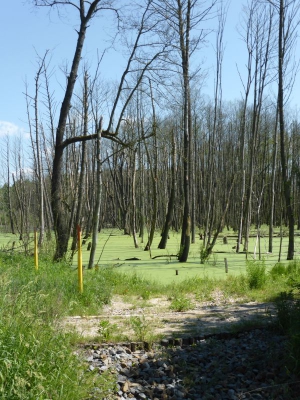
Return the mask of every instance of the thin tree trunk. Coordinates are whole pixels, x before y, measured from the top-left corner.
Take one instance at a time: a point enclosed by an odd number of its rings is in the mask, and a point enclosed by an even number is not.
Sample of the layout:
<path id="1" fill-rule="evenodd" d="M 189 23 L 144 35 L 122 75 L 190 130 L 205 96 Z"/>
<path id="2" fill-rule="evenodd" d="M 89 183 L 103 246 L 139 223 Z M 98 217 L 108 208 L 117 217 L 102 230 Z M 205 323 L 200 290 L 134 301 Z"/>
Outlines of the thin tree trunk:
<path id="1" fill-rule="evenodd" d="M 189 120 L 190 114 L 189 109 L 190 103 L 190 87 L 189 66 L 190 48 L 189 50 L 190 40 L 190 23 L 191 1 L 188 0 L 186 11 L 186 20 L 183 22 L 183 11 L 181 2 L 178 0 L 178 12 L 179 32 L 181 56 L 183 79 L 183 102 L 184 100 L 183 109 L 183 182 L 184 204 L 180 249 L 178 259 L 181 262 L 186 262 L 188 258 L 191 240 L 190 236 L 191 226 L 190 203 L 190 135 L 191 123 Z"/>
<path id="2" fill-rule="evenodd" d="M 92 232 L 92 242 L 89 261 L 88 269 L 92 269 L 94 265 L 95 254 L 97 246 L 98 237 L 98 233 L 100 214 L 102 185 L 101 184 L 101 145 L 102 123 L 102 119 L 101 117 L 97 131 L 96 152 L 96 160 L 97 165 L 96 176 L 96 197 L 94 209 L 93 213 Z"/>
<path id="3" fill-rule="evenodd" d="M 137 238 L 136 227 L 136 149 L 133 150 L 132 170 L 132 231 L 135 249 L 139 247 Z"/>
<path id="4" fill-rule="evenodd" d="M 177 184 L 176 173 L 176 160 L 177 156 L 176 151 L 176 145 L 175 134 L 173 130 L 172 141 L 172 182 L 170 195 L 166 217 L 164 225 L 161 236 L 161 238 L 160 242 L 158 246 L 159 249 L 165 249 L 166 247 L 167 242 L 170 228 L 172 223 L 175 203 L 176 189 Z"/>
<path id="5" fill-rule="evenodd" d="M 15 234 L 15 230 L 13 218 L 12 205 L 11 196 L 10 177 L 10 160 L 9 153 L 10 155 L 9 143 L 9 139 L 7 139 L 7 195 L 9 214 L 10 226 L 12 235 L 13 234 Z"/>
<path id="6" fill-rule="evenodd" d="M 284 53 L 283 48 L 284 42 L 284 8 L 285 10 L 284 0 L 280 0 L 279 19 L 279 35 L 278 50 L 279 48 L 278 57 L 278 106 L 279 120 L 280 142 L 280 151 L 282 174 L 283 185 L 289 229 L 289 240 L 288 245 L 287 260 L 293 260 L 294 256 L 294 214 L 292 205 L 291 190 L 291 182 L 288 176 L 288 172 L 287 161 L 285 151 L 285 132 L 284 109 L 284 105 L 283 66 Z"/>
<path id="7" fill-rule="evenodd" d="M 211 254 L 214 246 L 217 240 L 219 234 L 223 229 L 225 225 L 225 218 L 229 207 L 231 195 L 235 180 L 235 177 L 234 177 L 230 188 L 228 194 L 226 205 L 224 211 L 223 209 L 223 214 L 220 221 L 215 233 L 214 234 L 212 242 L 208 245 L 206 249 L 207 253 L 207 257 Z"/>
<path id="8" fill-rule="evenodd" d="M 271 189 L 271 198 L 269 226 L 269 243 L 268 252 L 271 253 L 273 252 L 273 242 L 274 222 L 274 218 L 275 196 L 275 192 L 276 170 L 277 153 L 278 145 L 277 135 L 278 123 L 278 104 L 276 107 L 276 118 L 274 136 L 273 158 L 272 163 Z"/>
<path id="9" fill-rule="evenodd" d="M 152 123 L 153 142 L 154 150 L 154 160 L 152 164 L 146 141 L 145 143 L 145 147 L 148 160 L 150 167 L 150 171 L 152 183 L 153 193 L 153 207 L 149 234 L 148 241 L 146 245 L 144 250 L 146 251 L 150 250 L 154 237 L 156 225 L 158 206 L 157 177 L 158 179 L 158 156 L 157 151 L 158 153 L 157 141 L 156 114 L 154 105 L 154 101 L 152 91 L 151 81 L 149 81 L 151 99 L 153 120 Z M 144 129 L 141 130 L 144 131 Z"/>
<path id="10" fill-rule="evenodd" d="M 84 187 L 84 182 L 86 171 L 86 143 L 84 140 L 82 143 L 82 150 L 80 166 L 80 173 L 78 186 L 77 201 L 77 208 L 75 218 L 73 224 L 73 239 L 71 247 L 73 254 L 76 249 L 77 245 L 77 237 L 78 239 L 77 231 L 77 227 L 80 223 L 82 214 L 83 203 Z M 88 75 L 85 71 L 84 81 L 83 102 L 83 135 L 86 136 L 88 131 L 88 119 L 89 103 L 88 94 L 89 90 L 88 85 Z"/>

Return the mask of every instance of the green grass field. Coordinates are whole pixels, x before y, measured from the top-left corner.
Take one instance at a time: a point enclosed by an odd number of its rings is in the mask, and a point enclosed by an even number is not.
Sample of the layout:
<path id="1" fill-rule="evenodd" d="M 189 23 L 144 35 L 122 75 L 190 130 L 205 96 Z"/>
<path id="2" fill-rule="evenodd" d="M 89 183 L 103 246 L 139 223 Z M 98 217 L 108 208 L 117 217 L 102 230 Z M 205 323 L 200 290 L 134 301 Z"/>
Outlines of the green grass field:
<path id="1" fill-rule="evenodd" d="M 139 248 L 135 249 L 132 236 L 123 235 L 121 231 L 115 229 L 111 230 L 105 229 L 99 235 L 95 260 L 99 267 L 108 266 L 114 266 L 121 272 L 130 272 L 135 273 L 145 278 L 157 281 L 163 284 L 168 284 L 174 282 L 180 282 L 188 278 L 199 277 L 224 278 L 228 275 L 238 275 L 245 272 L 246 264 L 246 254 L 235 252 L 236 236 L 231 232 L 225 232 L 220 235 L 210 259 L 202 265 L 200 261 L 200 252 L 202 243 L 197 236 L 196 244 L 191 244 L 189 257 L 187 263 L 179 263 L 176 258 L 171 256 L 177 254 L 180 246 L 180 234 L 171 231 L 166 250 L 161 250 L 157 248 L 160 238 L 159 231 L 155 236 L 151 251 L 144 251 L 145 243 L 140 243 Z M 272 268 L 278 261 L 280 239 L 278 234 L 273 240 L 273 254 L 268 254 L 268 236 L 261 238 L 261 257 L 264 261 L 267 269 Z M 10 248 L 15 240 L 15 248 L 21 248 L 17 237 L 9 234 L 0 234 L 0 248 Z M 248 260 L 254 260 L 255 239 L 253 230 L 249 248 Z M 90 252 L 86 250 L 89 240 L 82 246 L 83 265 L 87 266 Z M 286 262 L 288 238 L 284 236 L 283 240 L 281 262 Z M 296 259 L 300 254 L 300 236 L 296 234 L 295 239 Z M 77 267 L 77 253 L 72 260 L 72 267 Z M 226 234 L 229 244 L 223 244 L 223 238 Z M 225 273 L 225 257 L 228 264 L 228 274 Z M 256 259 L 259 259 L 257 243 Z M 137 258 L 137 260 L 126 260 L 131 258 Z M 152 259 L 158 256 L 164 256 L 158 258 Z"/>

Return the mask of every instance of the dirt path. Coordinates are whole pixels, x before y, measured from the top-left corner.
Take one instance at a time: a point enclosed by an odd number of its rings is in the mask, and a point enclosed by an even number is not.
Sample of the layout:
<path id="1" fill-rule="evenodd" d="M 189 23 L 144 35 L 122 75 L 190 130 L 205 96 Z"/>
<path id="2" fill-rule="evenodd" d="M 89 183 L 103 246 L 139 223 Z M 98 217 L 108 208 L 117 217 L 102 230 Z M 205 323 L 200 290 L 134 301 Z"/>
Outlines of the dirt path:
<path id="1" fill-rule="evenodd" d="M 119 296 L 115 296 L 110 305 L 105 306 L 101 314 L 96 316 L 79 316 L 69 317 L 64 320 L 64 324 L 66 328 L 75 330 L 79 333 L 86 339 L 92 339 L 99 336 L 99 329 L 101 321 L 107 321 L 114 326 L 114 334 L 126 337 L 131 339 L 135 337 L 130 318 L 136 316 L 141 318 L 147 326 L 146 331 L 154 336 L 158 336 L 165 337 L 173 335 L 182 336 L 195 336 L 212 333 L 230 331 L 253 326 L 259 326 L 263 324 L 267 324 L 275 313 L 274 306 L 269 303 L 258 303 L 254 302 L 244 303 L 237 303 L 232 300 L 215 299 L 211 302 L 199 302 L 192 298 L 190 300 L 193 304 L 192 309 L 182 312 L 171 311 L 170 308 L 171 301 L 165 297 L 153 298 L 146 300 L 134 297 L 126 298 Z"/>

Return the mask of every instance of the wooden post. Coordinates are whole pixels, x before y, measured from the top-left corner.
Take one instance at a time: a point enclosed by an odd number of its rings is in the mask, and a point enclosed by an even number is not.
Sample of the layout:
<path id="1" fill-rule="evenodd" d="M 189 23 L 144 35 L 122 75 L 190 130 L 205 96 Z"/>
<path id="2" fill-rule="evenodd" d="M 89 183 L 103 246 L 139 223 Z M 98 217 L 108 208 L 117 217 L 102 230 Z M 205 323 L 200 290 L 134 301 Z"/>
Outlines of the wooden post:
<path id="1" fill-rule="evenodd" d="M 228 273 L 228 265 L 227 258 L 224 258 L 225 266 L 225 273 Z"/>
<path id="2" fill-rule="evenodd" d="M 34 233 L 34 258 L 36 272 L 38 269 L 38 243 L 37 234 L 37 230 L 35 230 Z"/>
<path id="3" fill-rule="evenodd" d="M 83 293 L 83 279 L 82 260 L 82 255 L 81 236 L 81 230 L 79 225 L 77 225 L 77 231 L 78 239 L 77 237 L 78 249 L 78 288 L 80 293 Z"/>
<path id="4" fill-rule="evenodd" d="M 178 275 L 178 270 L 176 268 L 176 275 Z"/>

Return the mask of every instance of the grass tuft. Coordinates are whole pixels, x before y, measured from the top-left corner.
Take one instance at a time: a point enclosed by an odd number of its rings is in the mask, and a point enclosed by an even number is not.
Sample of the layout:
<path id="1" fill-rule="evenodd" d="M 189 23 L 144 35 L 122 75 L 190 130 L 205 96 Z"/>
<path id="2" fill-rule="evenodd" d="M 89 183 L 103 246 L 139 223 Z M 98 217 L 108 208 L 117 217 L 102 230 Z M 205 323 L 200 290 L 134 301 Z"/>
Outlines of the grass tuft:
<path id="1" fill-rule="evenodd" d="M 262 262 L 254 261 L 248 261 L 247 264 L 246 269 L 246 273 L 248 281 L 249 288 L 252 290 L 253 289 L 262 289 L 265 285 L 267 280 L 266 267 L 263 261 Z"/>
<path id="2" fill-rule="evenodd" d="M 172 310 L 176 312 L 182 312 L 187 311 L 194 308 L 193 304 L 191 301 L 191 300 L 184 296 L 180 295 L 181 296 L 175 296 L 175 298 L 171 301 L 170 308 Z"/>

